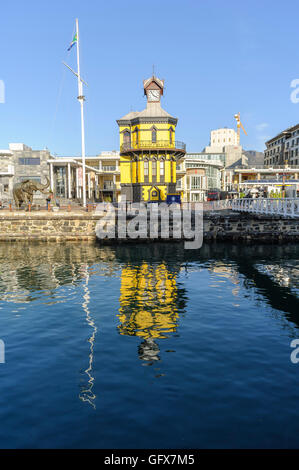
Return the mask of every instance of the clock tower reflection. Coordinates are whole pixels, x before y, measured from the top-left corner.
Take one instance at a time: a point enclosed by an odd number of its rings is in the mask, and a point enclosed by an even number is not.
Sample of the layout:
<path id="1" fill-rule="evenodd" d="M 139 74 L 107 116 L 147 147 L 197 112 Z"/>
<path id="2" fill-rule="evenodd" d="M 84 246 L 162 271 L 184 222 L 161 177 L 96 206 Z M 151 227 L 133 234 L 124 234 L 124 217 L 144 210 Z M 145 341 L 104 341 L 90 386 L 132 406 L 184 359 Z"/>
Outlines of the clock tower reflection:
<path id="1" fill-rule="evenodd" d="M 123 268 L 121 278 L 119 320 L 118 330 L 121 335 L 138 336 L 143 340 L 138 347 L 139 358 L 149 364 L 152 364 L 160 359 L 160 350 L 157 340 L 167 338 L 173 333 L 177 331 L 180 316 L 183 312 L 185 307 L 185 299 L 184 290 L 178 286 L 177 279 L 179 272 L 179 268 L 175 266 L 168 267 L 166 263 L 154 264 L 150 264 L 145 261 L 137 265 L 129 265 Z"/>

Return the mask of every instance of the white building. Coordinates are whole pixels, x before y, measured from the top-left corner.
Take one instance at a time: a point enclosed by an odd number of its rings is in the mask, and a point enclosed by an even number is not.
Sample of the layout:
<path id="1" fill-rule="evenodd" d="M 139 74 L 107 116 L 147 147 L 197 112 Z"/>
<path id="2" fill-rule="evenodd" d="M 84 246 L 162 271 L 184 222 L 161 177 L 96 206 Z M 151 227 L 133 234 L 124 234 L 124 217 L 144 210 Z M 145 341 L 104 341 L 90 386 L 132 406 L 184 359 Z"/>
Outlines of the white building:
<path id="1" fill-rule="evenodd" d="M 221 189 L 221 171 L 224 167 L 225 154 L 190 153 L 185 155 L 184 161 L 177 169 L 177 178 L 181 171 L 183 176 L 179 179 L 177 181 L 176 189 L 183 192 L 183 202 L 198 202 L 205 201 L 208 190 L 213 189 Z"/>
<path id="2" fill-rule="evenodd" d="M 224 128 L 219 128 L 221 129 L 212 130 L 210 134 L 210 147 L 214 148 L 218 148 L 217 147 L 221 150 L 224 146 L 231 145 L 238 145 L 238 142 L 237 133 L 234 129 Z"/>
<path id="3" fill-rule="evenodd" d="M 218 153 L 225 153 L 225 166 L 228 167 L 237 163 L 240 164 L 247 164 L 247 157 L 243 153 L 242 145 L 238 145 L 238 138 L 237 133 L 234 129 L 224 128 L 219 128 L 221 129 L 212 130 L 210 134 L 210 145 L 204 148 L 204 152 L 213 154 Z"/>

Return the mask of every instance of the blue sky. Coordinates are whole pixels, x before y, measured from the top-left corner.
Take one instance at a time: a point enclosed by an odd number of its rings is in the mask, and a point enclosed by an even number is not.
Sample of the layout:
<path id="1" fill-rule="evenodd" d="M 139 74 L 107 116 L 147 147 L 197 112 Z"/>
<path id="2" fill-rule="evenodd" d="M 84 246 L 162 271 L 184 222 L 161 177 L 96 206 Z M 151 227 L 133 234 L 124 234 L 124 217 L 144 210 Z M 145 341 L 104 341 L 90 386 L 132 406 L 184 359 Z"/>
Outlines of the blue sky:
<path id="1" fill-rule="evenodd" d="M 0 104 L 0 148 L 7 148 L 9 142 L 23 142 L 35 149 L 48 148 L 59 155 L 80 155 L 80 112 L 77 100 L 77 84 L 75 78 L 62 64 L 63 59 L 75 68 L 77 51 L 66 52 L 72 37 L 76 16 L 80 27 L 82 76 L 87 81 L 85 114 L 86 118 L 86 153 L 92 155 L 104 150 L 117 150 L 119 145 L 116 120 L 131 110 L 142 110 L 146 105 L 141 81 L 151 75 L 153 63 L 158 77 L 165 79 L 165 94 L 162 100 L 162 107 L 179 119 L 176 138 L 186 142 L 188 152 L 201 151 L 209 142 L 209 130 L 221 127 L 235 127 L 234 114 L 240 111 L 248 136 L 242 135 L 241 142 L 245 149 L 263 150 L 265 140 L 281 130 L 299 121 L 299 105 L 291 102 L 291 81 L 299 77 L 299 1 L 276 2 L 265 0 L 243 2 L 237 1 L 169 0 L 145 2 L 138 1 L 54 0 L 50 2 L 12 0 L 1 4 L 0 21 L 0 78 L 5 84 L 5 103 Z"/>

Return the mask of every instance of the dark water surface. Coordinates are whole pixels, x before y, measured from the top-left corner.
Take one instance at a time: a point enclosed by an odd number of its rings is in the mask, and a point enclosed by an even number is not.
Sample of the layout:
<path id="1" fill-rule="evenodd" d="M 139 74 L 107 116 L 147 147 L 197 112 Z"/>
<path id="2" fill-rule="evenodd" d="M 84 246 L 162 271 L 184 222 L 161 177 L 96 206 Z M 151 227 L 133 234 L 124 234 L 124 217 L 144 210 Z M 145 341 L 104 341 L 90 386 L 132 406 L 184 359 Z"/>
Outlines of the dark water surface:
<path id="1" fill-rule="evenodd" d="M 5 342 L 6 362 L 0 365 L 0 447 L 111 448 L 249 448 L 299 447 L 299 365 L 290 361 L 292 339 L 299 338 L 298 266 L 299 245 L 276 246 L 206 245 L 199 251 L 185 250 L 178 244 L 133 245 L 101 248 L 92 244 L 43 244 L 1 243 L 0 248 L 0 338 Z"/>

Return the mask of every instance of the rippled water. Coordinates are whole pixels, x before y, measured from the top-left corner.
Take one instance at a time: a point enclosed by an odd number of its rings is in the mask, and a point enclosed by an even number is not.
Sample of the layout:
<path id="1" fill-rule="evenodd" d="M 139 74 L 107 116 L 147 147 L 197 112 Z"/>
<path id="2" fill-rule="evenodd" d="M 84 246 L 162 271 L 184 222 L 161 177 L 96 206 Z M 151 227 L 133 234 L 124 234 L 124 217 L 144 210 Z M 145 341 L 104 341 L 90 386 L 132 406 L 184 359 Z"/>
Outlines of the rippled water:
<path id="1" fill-rule="evenodd" d="M 299 245 L 276 246 L 208 245 L 197 251 L 187 251 L 179 244 L 134 245 L 102 248 L 92 244 L 41 244 L 1 243 L 0 248 L 0 337 L 5 343 L 5 364 L 0 364 L 0 447 L 137 448 L 299 447 L 299 365 L 290 361 L 292 339 L 299 338 L 298 277 Z"/>

